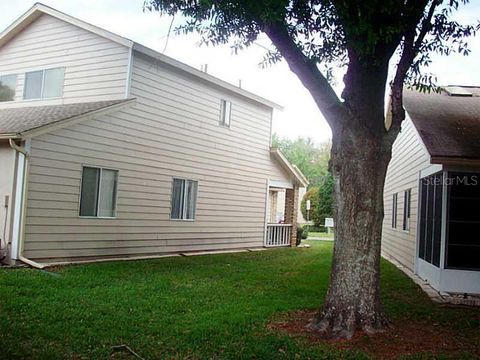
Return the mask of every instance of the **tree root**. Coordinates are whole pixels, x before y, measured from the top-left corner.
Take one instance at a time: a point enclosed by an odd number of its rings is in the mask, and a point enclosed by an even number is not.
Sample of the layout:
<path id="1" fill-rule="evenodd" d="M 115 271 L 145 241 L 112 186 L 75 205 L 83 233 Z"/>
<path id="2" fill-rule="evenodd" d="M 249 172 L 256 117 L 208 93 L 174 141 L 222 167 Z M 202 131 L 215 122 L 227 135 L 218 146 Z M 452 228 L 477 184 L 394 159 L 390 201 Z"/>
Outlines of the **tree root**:
<path id="1" fill-rule="evenodd" d="M 390 323 L 382 312 L 376 312 L 372 314 L 362 314 L 354 309 L 350 308 L 339 310 L 333 307 L 319 313 L 310 323 L 308 328 L 318 333 L 323 337 L 329 339 L 344 339 L 351 340 L 357 330 L 364 331 L 366 334 L 371 335 L 383 332 L 390 326 Z"/>

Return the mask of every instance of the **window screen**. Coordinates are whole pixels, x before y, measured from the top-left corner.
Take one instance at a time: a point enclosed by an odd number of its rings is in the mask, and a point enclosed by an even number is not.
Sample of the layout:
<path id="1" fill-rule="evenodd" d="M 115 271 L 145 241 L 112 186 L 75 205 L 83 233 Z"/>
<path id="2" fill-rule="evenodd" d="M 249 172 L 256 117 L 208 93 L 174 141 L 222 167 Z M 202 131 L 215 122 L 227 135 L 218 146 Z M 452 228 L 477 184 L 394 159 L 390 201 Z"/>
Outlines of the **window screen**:
<path id="1" fill-rule="evenodd" d="M 441 236 L 442 212 L 443 190 L 443 173 L 440 172 L 425 178 L 421 179 L 420 188 L 420 194 L 419 249 L 419 258 L 420 258 L 438 267 L 440 262 Z"/>
<path id="2" fill-rule="evenodd" d="M 83 167 L 80 203 L 79 216 L 104 217 L 115 217 L 118 171 L 113 170 L 89 167 Z"/>
<path id="3" fill-rule="evenodd" d="M 221 103 L 220 126 L 221 125 L 229 127 L 231 122 L 231 102 L 226 100 L 222 100 Z"/>
<path id="4" fill-rule="evenodd" d="M 197 194 L 198 183 L 197 181 L 182 179 L 174 179 L 172 187 L 171 210 L 171 219 L 191 220 L 195 219 L 196 202 Z"/>
<path id="5" fill-rule="evenodd" d="M 43 75 L 43 71 L 42 70 L 38 71 L 28 72 L 25 75 L 24 95 L 24 99 L 36 99 L 41 98 L 42 91 Z"/>
<path id="6" fill-rule="evenodd" d="M 404 192 L 404 202 L 403 221 L 403 230 L 408 231 L 410 227 L 410 218 L 411 204 L 410 206 L 411 200 L 411 191 L 410 189 Z"/>
<path id="7" fill-rule="evenodd" d="M 25 75 L 24 99 L 39 99 L 60 97 L 63 95 L 64 79 L 64 68 L 53 68 L 55 69 L 50 69 L 28 72 Z"/>
<path id="8" fill-rule="evenodd" d="M 41 97 L 46 98 L 60 97 L 63 95 L 64 75 L 64 68 L 57 68 L 45 70 L 43 96 Z"/>
<path id="9" fill-rule="evenodd" d="M 447 174 L 448 202 L 446 253 L 445 266 L 448 268 L 470 270 L 480 270 L 480 177 L 480 173 L 470 173 L 452 172 Z"/>
<path id="10" fill-rule="evenodd" d="M 17 77 L 16 75 L 4 75 L 0 76 L 0 101 L 10 101 L 14 100 L 16 87 Z"/>
<path id="11" fill-rule="evenodd" d="M 397 226 L 397 211 L 398 199 L 398 195 L 399 194 L 395 193 L 392 198 L 392 228 L 396 228 Z"/>

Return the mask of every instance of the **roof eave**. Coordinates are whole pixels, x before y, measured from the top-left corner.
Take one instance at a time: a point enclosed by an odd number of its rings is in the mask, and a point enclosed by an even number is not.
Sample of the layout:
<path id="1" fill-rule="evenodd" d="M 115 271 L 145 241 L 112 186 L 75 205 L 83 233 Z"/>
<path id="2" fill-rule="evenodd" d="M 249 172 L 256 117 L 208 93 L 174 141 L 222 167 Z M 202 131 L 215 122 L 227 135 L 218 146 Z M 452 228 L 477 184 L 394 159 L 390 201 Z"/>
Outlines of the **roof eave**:
<path id="1" fill-rule="evenodd" d="M 98 35 L 130 48 L 133 46 L 133 41 L 91 24 L 54 9 L 41 3 L 36 3 L 1 33 L 0 34 L 0 47 L 7 43 L 30 24 L 43 14 L 49 15 L 92 32 Z"/>
<path id="2" fill-rule="evenodd" d="M 306 178 L 297 166 L 290 163 L 288 160 L 279 149 L 275 148 L 271 148 L 270 153 L 279 161 L 281 166 L 291 174 L 294 178 L 296 183 L 303 187 L 307 187 L 309 184 L 308 180 Z"/>
<path id="3" fill-rule="evenodd" d="M 281 105 L 233 85 L 223 80 L 217 78 L 207 73 L 201 71 L 183 63 L 168 56 L 162 54 L 145 46 L 138 43 L 133 43 L 133 50 L 162 62 L 173 67 L 219 87 L 223 89 L 226 89 L 234 93 L 274 109 L 281 110 L 285 109 Z"/>
<path id="4" fill-rule="evenodd" d="M 0 139 L 14 139 L 21 138 L 21 134 L 15 133 L 0 133 Z"/>
<path id="5" fill-rule="evenodd" d="M 96 116 L 104 115 L 112 112 L 117 111 L 136 103 L 136 98 L 131 98 L 133 99 L 128 99 L 119 103 L 111 105 L 98 109 L 57 121 L 52 123 L 29 129 L 16 133 L 4 134 L 0 134 L 0 138 L 8 139 L 12 138 L 23 139 L 31 138 L 56 130 L 69 126 L 91 119 Z"/>
<path id="6" fill-rule="evenodd" d="M 439 164 L 449 166 L 466 166 L 479 167 L 480 165 L 480 158 L 467 158 L 463 157 L 443 156 L 432 156 L 431 159 L 431 163 L 434 164 Z"/>

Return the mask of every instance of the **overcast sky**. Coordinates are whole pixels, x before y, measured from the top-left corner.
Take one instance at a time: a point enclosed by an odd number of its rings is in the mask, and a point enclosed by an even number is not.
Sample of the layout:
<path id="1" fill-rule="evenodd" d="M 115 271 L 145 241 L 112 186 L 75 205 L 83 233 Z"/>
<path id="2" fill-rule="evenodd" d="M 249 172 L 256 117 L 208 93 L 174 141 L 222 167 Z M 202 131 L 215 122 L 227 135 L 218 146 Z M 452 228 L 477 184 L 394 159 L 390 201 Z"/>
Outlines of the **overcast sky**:
<path id="1" fill-rule="evenodd" d="M 310 96 L 295 76 L 289 70 L 287 65 L 283 62 L 262 70 L 258 65 L 265 52 L 261 46 L 269 46 L 269 41 L 264 37 L 258 40 L 258 44 L 242 52 L 238 55 L 234 55 L 228 46 L 216 47 L 198 47 L 198 35 L 184 35 L 176 36 L 172 33 L 169 39 L 165 54 L 197 68 L 204 64 L 208 64 L 208 73 L 237 85 L 240 79 L 244 88 L 274 101 L 284 106 L 284 111 L 275 113 L 273 130 L 282 136 L 293 138 L 300 136 L 308 136 L 319 142 L 331 138 L 331 132 Z M 164 50 L 171 18 L 161 18 L 158 13 L 142 12 L 143 0 L 43 0 L 44 4 L 128 38 L 161 52 Z M 471 40 L 472 54 L 468 57 L 455 55 L 435 58 L 431 71 L 437 75 L 440 84 L 480 85 L 480 35 Z M 0 27 L 2 30 L 33 5 L 36 1 L 24 0 L 0 2 Z M 472 4 L 463 7 L 456 16 L 460 22 L 476 23 L 480 18 L 480 0 L 471 0 Z M 181 20 L 179 16 L 173 21 L 174 26 L 180 24 Z M 341 79 L 338 79 L 338 90 L 341 90 Z"/>

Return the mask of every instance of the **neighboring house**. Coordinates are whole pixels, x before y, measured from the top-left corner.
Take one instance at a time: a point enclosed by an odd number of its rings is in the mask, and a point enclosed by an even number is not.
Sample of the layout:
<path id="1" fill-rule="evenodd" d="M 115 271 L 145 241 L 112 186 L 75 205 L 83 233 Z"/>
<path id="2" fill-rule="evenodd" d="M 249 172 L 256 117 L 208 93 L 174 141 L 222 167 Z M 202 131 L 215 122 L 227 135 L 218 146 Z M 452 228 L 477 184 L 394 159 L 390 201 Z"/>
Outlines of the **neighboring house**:
<path id="1" fill-rule="evenodd" d="M 385 214 L 383 227 L 382 252 L 385 257 L 392 258 L 430 283 L 432 287 L 439 291 L 457 293 L 480 293 L 480 87 L 455 87 L 447 87 L 439 94 L 435 93 L 425 94 L 409 91 L 403 96 L 407 117 L 402 126 L 402 130 L 393 147 L 392 159 L 388 168 L 384 194 Z"/>
<path id="2" fill-rule="evenodd" d="M 244 249 L 295 244 L 298 189 L 307 185 L 304 177 L 278 151 L 270 149 L 272 114 L 276 104 L 126 39 L 40 4 L 36 4 L 0 35 L 0 200 L 0 235 L 5 261 L 14 262 L 18 260 L 32 264 L 93 259 L 157 256 L 161 254 L 208 250 Z M 286 191 L 286 229 L 267 224 L 268 190 L 280 188 Z"/>

